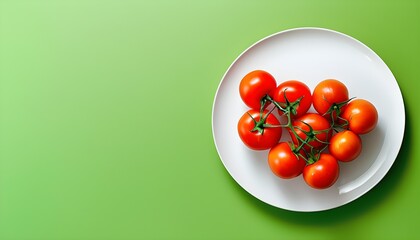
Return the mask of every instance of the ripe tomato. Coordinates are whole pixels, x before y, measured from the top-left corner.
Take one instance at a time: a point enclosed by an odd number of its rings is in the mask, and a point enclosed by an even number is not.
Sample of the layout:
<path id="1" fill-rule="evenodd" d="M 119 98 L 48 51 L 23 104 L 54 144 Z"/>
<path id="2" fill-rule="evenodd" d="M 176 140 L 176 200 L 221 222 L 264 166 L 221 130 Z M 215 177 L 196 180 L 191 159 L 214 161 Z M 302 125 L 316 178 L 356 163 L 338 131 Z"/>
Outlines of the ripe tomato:
<path id="1" fill-rule="evenodd" d="M 294 129 L 297 134 L 303 141 L 307 140 L 308 145 L 304 145 L 304 149 L 309 152 L 311 147 L 315 149 L 321 149 L 326 146 L 326 142 L 328 142 L 332 134 L 330 122 L 320 115 L 315 113 L 308 113 L 294 120 L 292 124 Z M 293 133 L 291 129 L 288 130 L 290 134 L 295 145 L 299 145 L 300 143 Z M 311 126 L 313 132 L 308 135 L 304 133 L 310 131 L 310 126 Z"/>
<path id="2" fill-rule="evenodd" d="M 313 101 L 313 105 L 315 109 L 319 114 L 323 115 L 327 113 L 333 105 L 345 102 L 349 99 L 347 87 L 341 82 L 337 80 L 333 79 L 327 79 L 318 83 L 314 90 L 312 99 Z M 332 113 L 335 119 L 337 117 L 336 113 Z M 324 116 L 329 119 L 330 119 L 330 116 Z"/>
<path id="3" fill-rule="evenodd" d="M 262 133 L 256 130 L 252 131 L 256 125 L 254 119 L 257 123 L 260 119 L 260 112 L 256 110 L 249 110 L 239 120 L 237 129 L 240 137 L 244 144 L 250 148 L 256 150 L 264 150 L 269 149 L 274 146 L 278 143 L 281 137 L 282 133 L 282 128 L 278 127 L 274 127 L 264 128 Z M 277 118 L 273 114 L 269 114 L 264 123 L 272 125 L 278 125 L 280 124 Z M 263 113 L 263 117 L 267 116 L 268 111 L 266 109 Z"/>
<path id="4" fill-rule="evenodd" d="M 378 113 L 374 105 L 368 101 L 363 99 L 355 99 L 350 102 L 343 110 L 341 117 L 349 122 L 348 129 L 352 131 L 357 134 L 365 134 L 371 131 L 376 127 L 378 120 Z"/>
<path id="5" fill-rule="evenodd" d="M 303 177 L 306 183 L 310 186 L 317 189 L 323 189 L 327 188 L 331 186 L 335 183 L 338 178 L 339 174 L 339 166 L 338 162 L 331 154 L 321 153 L 319 159 L 315 163 L 305 166 L 303 173 Z"/>
<path id="6" fill-rule="evenodd" d="M 276 88 L 277 84 L 273 76 L 267 72 L 262 70 L 256 70 L 249 73 L 241 80 L 239 88 L 240 95 L 244 103 L 249 107 L 256 110 L 260 110 L 261 104 L 261 100 L 264 96 L 268 94 L 272 96 L 272 91 Z M 267 102 L 265 106 L 266 107 L 270 104 Z"/>
<path id="7" fill-rule="evenodd" d="M 312 98 L 311 93 L 309 87 L 305 84 L 299 81 L 295 80 L 290 80 L 282 83 L 274 90 L 273 95 L 273 99 L 277 102 L 279 102 L 282 107 L 286 105 L 286 100 L 284 96 L 285 91 L 287 99 L 290 103 L 298 100 L 301 96 L 302 98 L 299 104 L 296 108 L 296 115 L 291 115 L 295 117 L 299 117 L 305 114 L 309 109 L 312 103 Z"/>
<path id="8" fill-rule="evenodd" d="M 331 138 L 329 148 L 330 154 L 334 156 L 338 160 L 343 162 L 347 162 L 351 161 L 355 159 L 360 155 L 362 148 L 362 142 L 360 137 L 356 134 L 348 130 L 340 132 L 335 135 Z"/>
<path id="9" fill-rule="evenodd" d="M 301 174 L 306 164 L 305 160 L 301 157 L 298 157 L 292 150 L 289 144 L 285 142 L 281 142 L 273 147 L 270 151 L 268 157 L 268 163 L 272 172 L 276 175 L 281 178 L 288 179 L 293 178 Z"/>

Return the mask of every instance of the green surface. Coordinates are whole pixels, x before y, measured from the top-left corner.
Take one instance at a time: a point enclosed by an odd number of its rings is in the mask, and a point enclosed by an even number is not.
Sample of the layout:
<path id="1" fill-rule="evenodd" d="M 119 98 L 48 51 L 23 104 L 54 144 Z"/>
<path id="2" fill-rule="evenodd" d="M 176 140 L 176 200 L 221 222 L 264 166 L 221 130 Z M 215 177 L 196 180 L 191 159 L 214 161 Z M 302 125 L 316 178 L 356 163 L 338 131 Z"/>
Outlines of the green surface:
<path id="1" fill-rule="evenodd" d="M 0 1 L 0 239 L 243 239 L 398 239 L 419 239 L 420 155 L 418 118 L 420 59 L 420 1 L 201 1 L 81 1 Z M 222 165 L 213 142 L 211 128 L 211 112 L 214 95 L 221 78 L 231 63 L 242 51 L 261 38 L 282 30 L 302 26 L 312 26 L 329 28 L 351 35 L 368 45 L 382 57 L 396 76 L 405 100 L 407 116 L 406 133 L 401 151 L 392 169 L 374 189 L 354 202 L 334 210 L 315 213 L 294 213 L 269 206 L 252 197 L 237 185 Z"/>

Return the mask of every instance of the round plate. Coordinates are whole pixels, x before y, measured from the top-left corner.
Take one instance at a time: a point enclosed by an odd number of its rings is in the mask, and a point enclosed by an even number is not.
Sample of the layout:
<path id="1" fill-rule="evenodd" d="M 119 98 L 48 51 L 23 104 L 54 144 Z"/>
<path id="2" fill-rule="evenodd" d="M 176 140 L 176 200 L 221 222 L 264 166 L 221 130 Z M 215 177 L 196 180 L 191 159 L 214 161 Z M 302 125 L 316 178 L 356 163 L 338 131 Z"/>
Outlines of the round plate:
<path id="1" fill-rule="evenodd" d="M 243 52 L 232 64 L 223 77 L 216 93 L 213 106 L 212 123 L 214 141 L 221 160 L 230 174 L 242 188 L 263 202 L 284 209 L 295 211 L 319 211 L 338 207 L 354 200 L 366 193 L 384 177 L 397 157 L 403 138 L 405 123 L 404 105 L 401 92 L 395 78 L 390 70 L 377 54 L 361 42 L 349 36 L 335 31 L 317 28 L 298 28 L 280 32 L 262 39 Z M 361 155 L 351 163 L 340 163 L 340 176 L 336 183 L 330 188 L 323 190 L 312 189 L 304 182 L 302 176 L 288 180 L 278 178 L 270 170 L 267 161 L 268 151 L 254 151 L 246 147 L 241 141 L 237 132 L 237 123 L 242 114 L 248 110 L 239 95 L 239 82 L 249 72 L 257 69 L 268 71 L 275 77 L 278 84 L 286 80 L 295 79 L 304 82 L 313 90 L 317 83 L 328 78 L 338 79 L 348 87 L 350 97 L 362 98 L 370 101 L 376 106 L 379 116 L 378 126 L 371 132 L 362 136 L 363 148 Z M 282 139 L 287 140 L 288 134 L 284 132 Z"/>

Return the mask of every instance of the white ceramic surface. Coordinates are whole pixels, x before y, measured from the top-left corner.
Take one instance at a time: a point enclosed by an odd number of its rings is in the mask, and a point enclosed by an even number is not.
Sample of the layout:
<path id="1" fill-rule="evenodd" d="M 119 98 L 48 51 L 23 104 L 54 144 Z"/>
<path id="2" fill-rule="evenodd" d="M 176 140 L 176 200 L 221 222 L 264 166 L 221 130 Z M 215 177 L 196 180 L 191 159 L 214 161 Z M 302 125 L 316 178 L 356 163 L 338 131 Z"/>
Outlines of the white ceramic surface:
<path id="1" fill-rule="evenodd" d="M 255 197 L 268 204 L 281 208 L 294 211 L 319 211 L 338 207 L 356 199 L 366 193 L 382 179 L 395 161 L 403 139 L 405 120 L 404 104 L 400 89 L 393 74 L 379 56 L 361 42 L 349 36 L 332 30 L 316 28 L 296 28 L 276 33 L 259 41 L 243 52 L 232 64 L 222 78 L 214 99 L 212 121 L 214 141 L 221 160 L 228 171 L 238 184 Z M 325 190 L 315 190 L 306 185 L 301 176 L 290 180 L 281 179 L 273 175 L 267 164 L 267 151 L 253 151 L 244 146 L 237 133 L 237 122 L 243 113 L 248 110 L 239 95 L 239 84 L 243 76 L 255 69 L 260 69 L 270 72 L 276 79 L 278 84 L 284 80 L 296 79 L 304 82 L 313 90 L 317 83 L 328 78 L 334 78 L 340 80 L 348 87 L 350 96 L 370 100 L 376 107 L 379 114 L 379 121 L 375 130 L 362 136 L 363 146 L 362 154 L 355 161 L 348 163 L 340 163 L 340 175 L 336 184 Z M 287 133 L 284 133 L 282 140 L 288 140 Z"/>

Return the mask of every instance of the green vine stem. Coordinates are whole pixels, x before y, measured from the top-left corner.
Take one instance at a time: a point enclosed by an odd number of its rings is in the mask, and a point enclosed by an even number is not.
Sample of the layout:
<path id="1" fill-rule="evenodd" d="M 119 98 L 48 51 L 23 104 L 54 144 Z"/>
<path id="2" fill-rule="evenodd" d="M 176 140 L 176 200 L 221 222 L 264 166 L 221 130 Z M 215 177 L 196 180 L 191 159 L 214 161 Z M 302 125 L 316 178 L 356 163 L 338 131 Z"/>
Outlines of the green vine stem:
<path id="1" fill-rule="evenodd" d="M 284 127 L 288 128 L 298 142 L 299 143 L 296 147 L 295 145 L 291 146 L 292 150 L 296 156 L 301 157 L 305 160 L 307 164 L 311 164 L 317 161 L 319 157 L 319 153 L 323 151 L 327 147 L 325 147 L 320 151 L 314 149 L 309 143 L 314 140 L 318 141 L 324 144 L 329 144 L 323 141 L 322 141 L 315 136 L 318 134 L 324 132 L 330 132 L 331 128 L 320 131 L 314 131 L 310 125 L 303 122 L 305 124 L 309 127 L 309 131 L 305 131 L 296 126 L 293 126 L 293 121 L 291 115 L 296 114 L 296 110 L 300 103 L 303 97 L 300 98 L 295 101 L 291 102 L 287 99 L 285 91 L 284 95 L 286 102 L 285 106 L 281 106 L 279 102 L 277 102 L 268 95 L 265 96 L 261 102 L 261 112 L 263 112 L 265 104 L 267 101 L 271 102 L 274 106 L 270 113 L 276 108 L 280 110 L 287 118 L 287 123 L 279 125 L 263 125 L 263 127 Z M 306 139 L 302 139 L 296 131 L 296 128 L 302 132 L 306 135 Z M 310 153 L 304 147 L 306 145 L 310 147 Z M 302 149 L 307 157 L 300 153 Z"/>
<path id="2" fill-rule="evenodd" d="M 297 146 L 291 143 L 290 147 L 295 155 L 304 159 L 308 165 L 318 161 L 321 152 L 322 152 L 327 148 L 329 143 L 321 140 L 316 137 L 317 134 L 323 133 L 327 133 L 333 130 L 337 132 L 341 129 L 346 129 L 348 125 L 348 121 L 340 116 L 341 111 L 344 106 L 354 98 L 351 98 L 345 101 L 338 103 L 333 103 L 328 111 L 323 116 L 330 114 L 331 120 L 331 126 L 327 129 L 315 131 L 309 124 L 302 122 L 309 128 L 308 132 L 297 126 L 293 126 L 292 114 L 296 116 L 297 108 L 304 97 L 301 97 L 295 101 L 291 102 L 286 97 L 286 89 L 284 90 L 284 96 L 286 103 L 277 102 L 271 97 L 268 94 L 263 97 L 260 102 L 261 105 L 260 110 L 260 118 L 258 121 L 249 114 L 254 122 L 255 126 L 251 131 L 257 131 L 261 134 L 264 134 L 264 129 L 267 128 L 277 128 L 275 127 L 287 128 L 298 142 Z M 267 118 L 276 108 L 287 117 L 287 123 L 285 124 L 274 125 L 265 123 Z M 309 143 L 314 140 L 326 145 L 321 150 L 316 149 Z M 275 106 L 264 115 L 265 108 L 268 102 L 272 103 Z M 296 129 L 302 132 L 306 135 L 305 139 L 301 138 L 296 131 Z M 305 145 L 309 146 L 309 150 L 304 148 Z M 340 120 L 344 124 L 339 124 Z M 302 150 L 306 154 L 301 154 Z M 335 120 L 337 116 L 338 121 Z"/>

